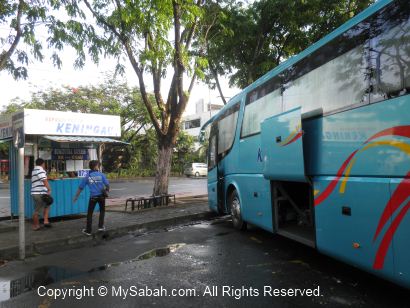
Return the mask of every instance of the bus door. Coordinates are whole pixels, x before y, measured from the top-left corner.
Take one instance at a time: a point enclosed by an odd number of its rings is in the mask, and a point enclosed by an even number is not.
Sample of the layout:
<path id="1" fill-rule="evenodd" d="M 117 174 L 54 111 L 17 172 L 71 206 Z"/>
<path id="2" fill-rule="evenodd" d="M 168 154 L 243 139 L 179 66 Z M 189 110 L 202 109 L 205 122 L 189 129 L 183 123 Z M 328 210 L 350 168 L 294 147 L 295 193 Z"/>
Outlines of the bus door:
<path id="1" fill-rule="evenodd" d="M 221 214 L 225 211 L 223 209 L 224 207 L 223 191 L 224 179 L 223 174 L 220 169 L 218 161 L 218 134 L 217 123 L 213 123 L 211 130 L 209 139 L 208 162 L 208 196 L 209 204 L 212 210 Z"/>
<path id="2" fill-rule="evenodd" d="M 263 173 L 265 178 L 275 180 L 306 182 L 304 163 L 302 136 L 303 133 L 301 123 L 301 108 L 299 107 L 290 111 L 265 119 L 261 124 L 261 135 L 262 151 L 264 154 L 264 166 Z"/>
<path id="3" fill-rule="evenodd" d="M 301 242 L 313 247 L 315 234 L 313 219 L 313 196 L 311 186 L 305 174 L 304 158 L 302 138 L 303 134 L 301 118 L 301 108 L 299 107 L 283 113 L 266 119 L 261 123 L 261 147 L 263 155 L 263 174 L 266 179 L 270 180 L 271 184 L 273 215 L 273 225 L 277 233 Z"/>
<path id="4" fill-rule="evenodd" d="M 218 213 L 222 214 L 225 213 L 225 205 L 224 188 L 225 184 L 224 177 L 224 171 L 222 167 L 221 169 L 221 165 L 219 161 L 216 168 L 217 170 L 217 203 Z"/>

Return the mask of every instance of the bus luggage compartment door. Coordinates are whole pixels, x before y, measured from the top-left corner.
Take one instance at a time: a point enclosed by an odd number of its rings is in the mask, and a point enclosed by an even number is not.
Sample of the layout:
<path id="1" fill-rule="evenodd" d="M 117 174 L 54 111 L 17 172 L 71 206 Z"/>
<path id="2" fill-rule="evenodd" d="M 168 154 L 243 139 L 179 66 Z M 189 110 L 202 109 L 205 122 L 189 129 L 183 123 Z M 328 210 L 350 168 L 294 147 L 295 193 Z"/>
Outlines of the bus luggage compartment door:
<path id="1" fill-rule="evenodd" d="M 304 163 L 302 136 L 303 134 L 301 122 L 301 106 L 281 114 L 265 119 L 261 124 L 261 147 L 264 165 L 263 170 L 264 177 L 271 180 L 280 180 L 289 181 L 306 182 Z"/>

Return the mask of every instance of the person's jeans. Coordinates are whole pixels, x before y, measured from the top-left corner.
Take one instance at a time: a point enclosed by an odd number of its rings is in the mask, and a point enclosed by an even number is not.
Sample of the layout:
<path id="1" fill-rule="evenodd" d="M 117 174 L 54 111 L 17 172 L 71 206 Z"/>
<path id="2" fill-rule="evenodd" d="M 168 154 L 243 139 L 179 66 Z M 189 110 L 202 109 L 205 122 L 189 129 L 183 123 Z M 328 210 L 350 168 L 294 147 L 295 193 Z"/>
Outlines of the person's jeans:
<path id="1" fill-rule="evenodd" d="M 95 207 L 98 202 L 100 210 L 99 219 L 99 223 L 98 227 L 103 229 L 104 225 L 105 207 L 105 198 L 102 196 L 97 196 L 95 197 L 91 197 L 89 200 L 88 210 L 87 215 L 87 219 L 86 232 L 91 233 L 92 229 L 92 218 Z"/>

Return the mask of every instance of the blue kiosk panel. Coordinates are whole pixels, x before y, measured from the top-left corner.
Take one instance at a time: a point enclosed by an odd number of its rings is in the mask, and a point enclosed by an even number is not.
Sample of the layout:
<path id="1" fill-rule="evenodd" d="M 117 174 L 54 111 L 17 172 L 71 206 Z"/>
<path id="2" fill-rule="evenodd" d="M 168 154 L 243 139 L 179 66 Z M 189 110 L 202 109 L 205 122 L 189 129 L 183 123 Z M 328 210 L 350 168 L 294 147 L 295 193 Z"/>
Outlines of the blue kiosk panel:
<path id="1" fill-rule="evenodd" d="M 76 203 L 72 201 L 75 194 L 82 179 L 80 178 L 68 178 L 70 179 L 49 180 L 51 187 L 54 201 L 50 208 L 49 217 L 55 217 L 83 213 L 87 212 L 89 196 L 90 195 L 89 190 L 87 187 L 83 190 Z M 32 218 L 34 207 L 33 200 L 31 196 L 31 180 L 24 180 L 25 210 L 25 218 Z M 18 206 L 17 202 L 12 202 L 12 215 L 18 216 Z"/>

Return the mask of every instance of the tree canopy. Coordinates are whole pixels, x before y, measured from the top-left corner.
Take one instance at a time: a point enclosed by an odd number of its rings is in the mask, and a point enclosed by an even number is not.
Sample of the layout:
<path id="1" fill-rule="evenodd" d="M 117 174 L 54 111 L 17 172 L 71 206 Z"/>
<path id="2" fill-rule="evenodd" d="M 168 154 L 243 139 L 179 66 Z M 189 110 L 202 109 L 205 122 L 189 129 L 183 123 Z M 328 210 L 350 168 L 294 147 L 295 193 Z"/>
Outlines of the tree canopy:
<path id="1" fill-rule="evenodd" d="M 245 87 L 288 58 L 300 52 L 330 32 L 374 2 L 373 0 L 265 0 L 256 1 L 248 6 L 240 6 L 233 2 L 228 0 L 207 6 L 208 16 L 218 16 L 218 23 L 212 28 L 207 41 L 207 55 L 211 70 L 207 73 L 211 80 L 218 75 L 229 75 L 230 84 L 241 88 Z"/>
<path id="2" fill-rule="evenodd" d="M 167 192 L 172 150 L 178 135 L 181 118 L 187 104 L 196 79 L 202 75 L 206 61 L 201 55 L 192 52 L 192 44 L 196 37 L 198 32 L 205 30 L 199 27 L 200 21 L 203 16 L 203 0 L 150 0 L 128 1 L 89 0 L 77 1 L 64 0 L 53 3 L 53 10 L 64 9 L 69 17 L 65 22 L 55 20 L 50 28 L 53 34 L 48 43 L 57 48 L 63 44 L 69 45 L 75 48 L 78 56 L 75 62 L 78 67 L 84 65 L 87 52 L 94 62 L 98 62 L 101 56 L 109 55 L 118 59 L 117 72 L 123 71 L 123 62 L 124 56 L 131 65 L 138 79 L 138 87 L 144 104 L 157 135 L 159 152 L 154 190 L 154 194 L 159 194 Z M 163 80 L 170 71 L 172 75 L 172 81 L 167 96 L 163 97 L 161 90 Z M 152 80 L 154 96 L 148 96 L 146 80 L 148 75 Z M 189 76 L 188 84 L 183 81 Z"/>

